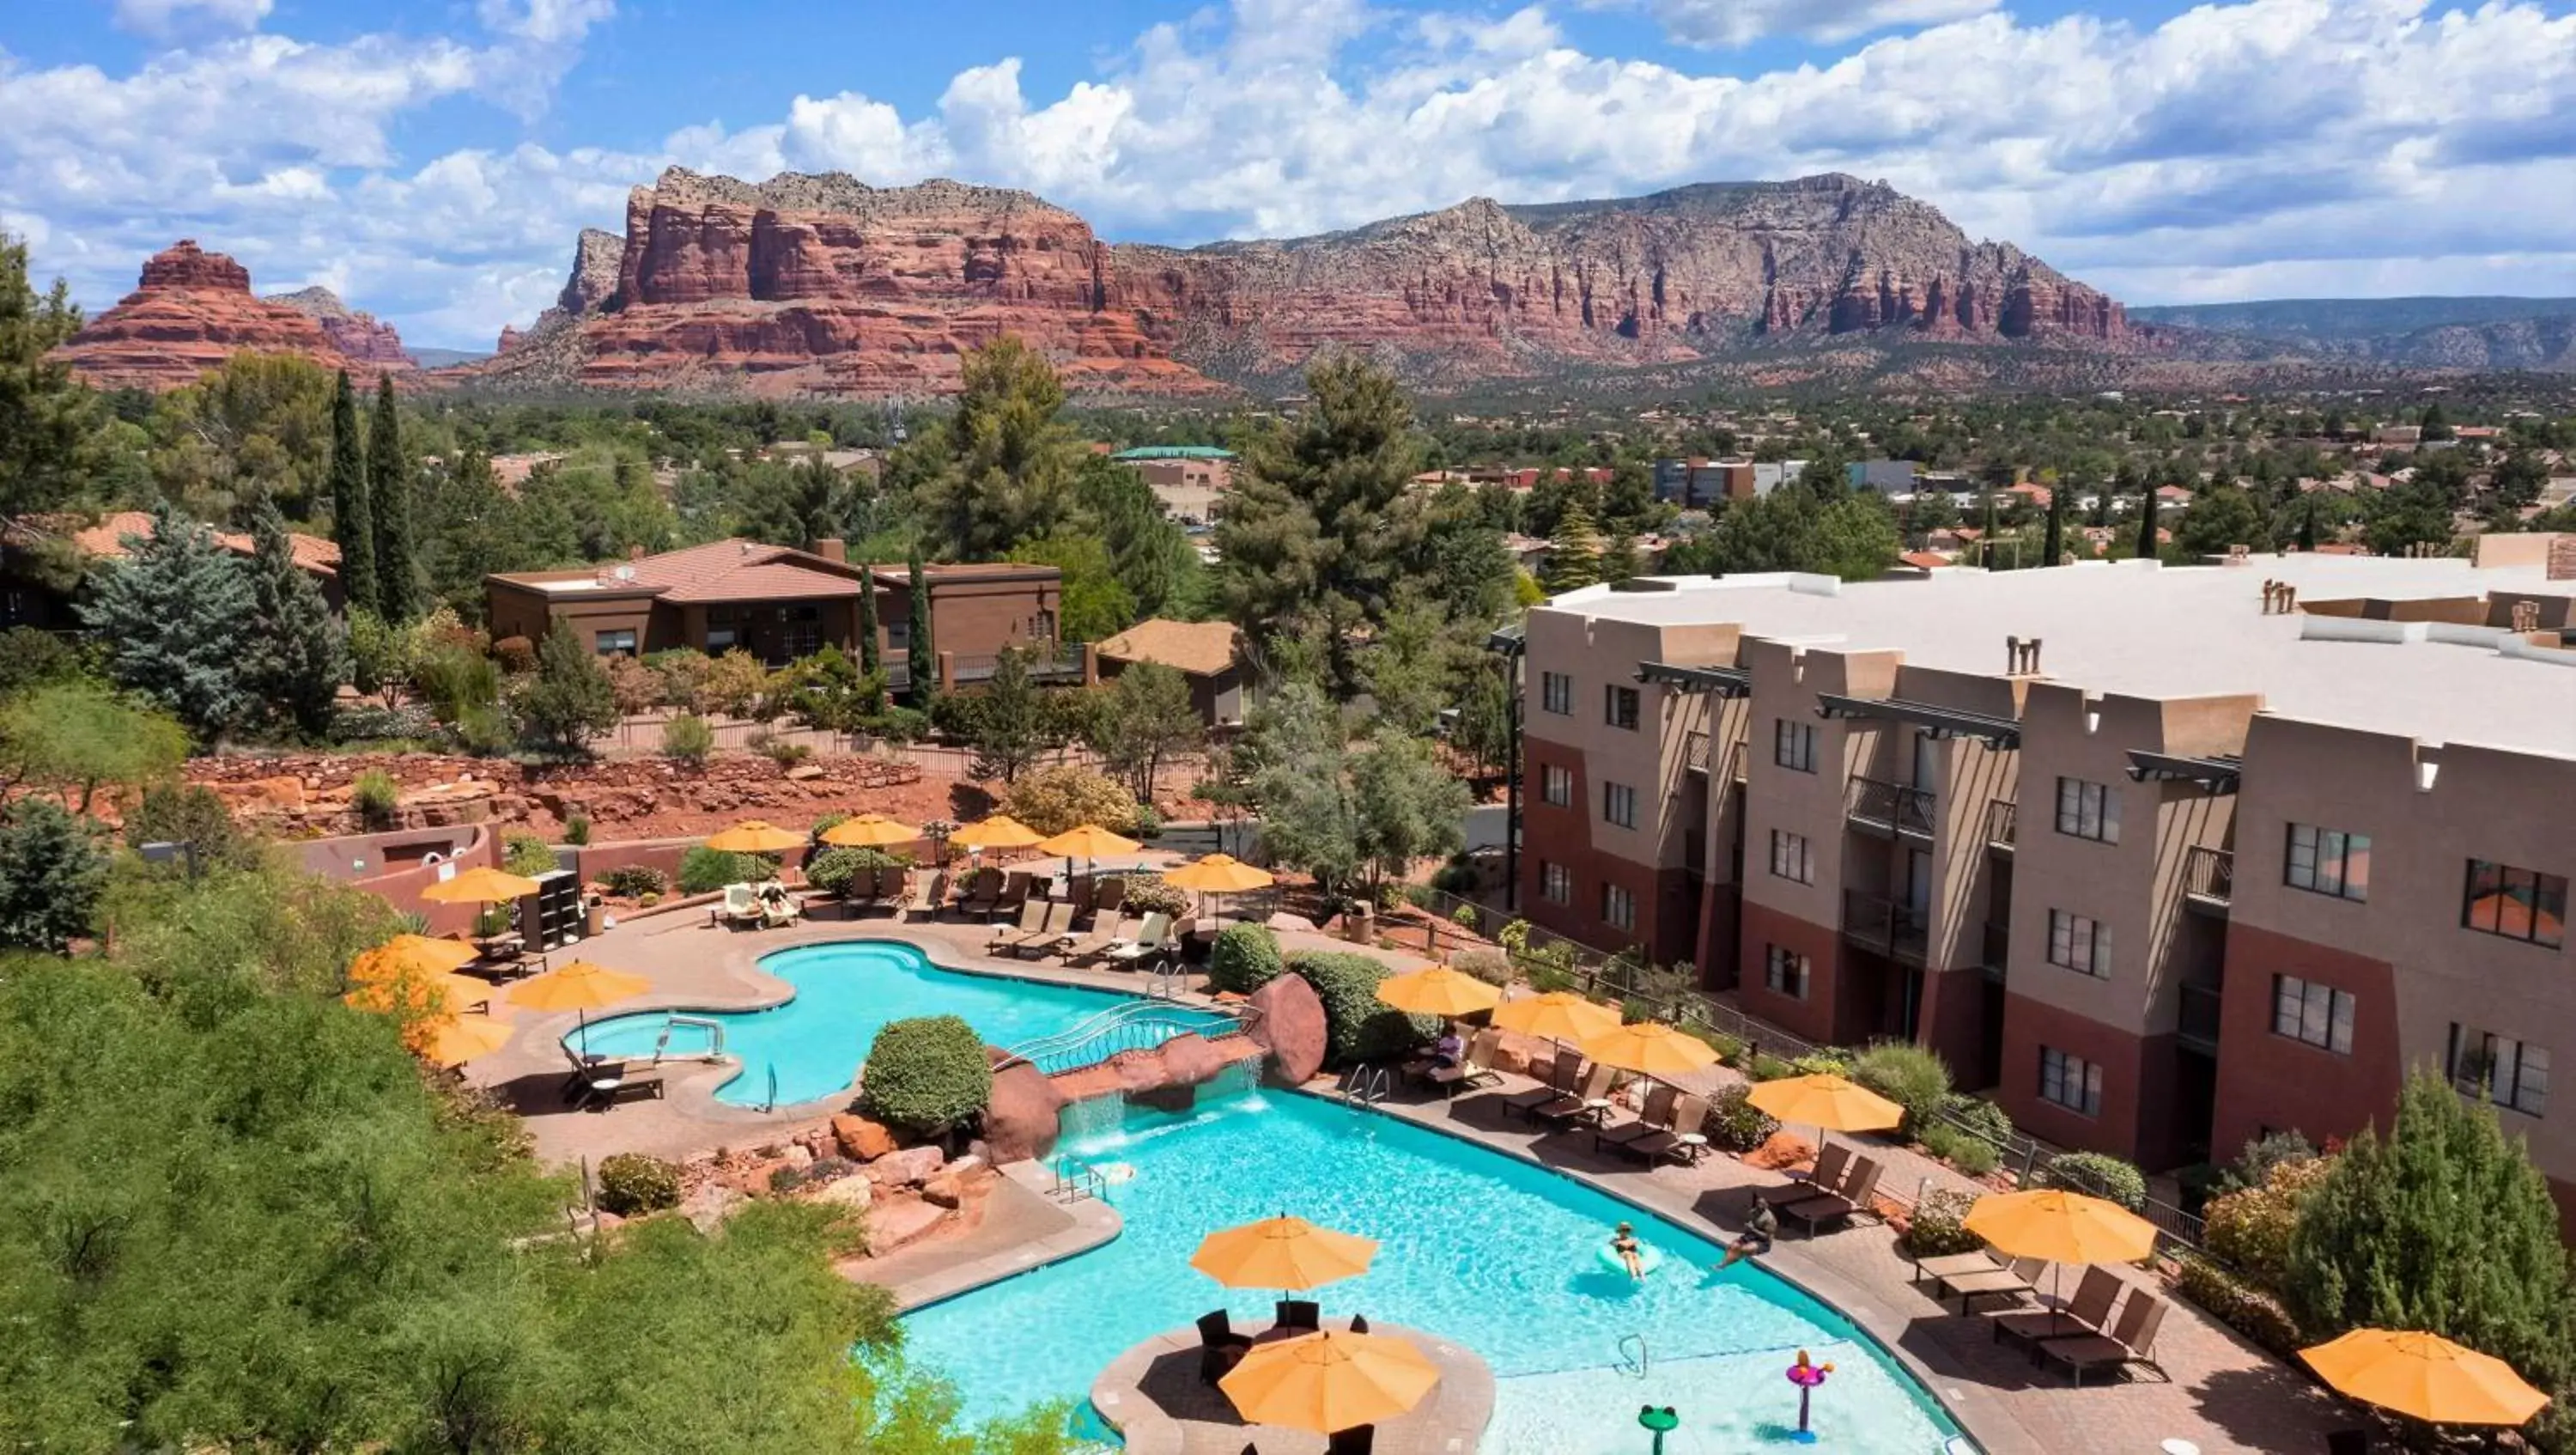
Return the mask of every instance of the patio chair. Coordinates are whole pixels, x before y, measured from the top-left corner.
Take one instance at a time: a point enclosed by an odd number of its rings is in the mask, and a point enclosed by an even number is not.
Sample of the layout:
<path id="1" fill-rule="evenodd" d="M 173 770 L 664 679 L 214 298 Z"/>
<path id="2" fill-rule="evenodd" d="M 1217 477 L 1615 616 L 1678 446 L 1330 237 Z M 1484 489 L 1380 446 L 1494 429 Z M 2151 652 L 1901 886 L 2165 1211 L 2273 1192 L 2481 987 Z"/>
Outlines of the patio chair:
<path id="1" fill-rule="evenodd" d="M 997 919 L 1015 914 L 1033 895 L 1037 888 L 1035 876 L 1027 871 L 1010 871 L 1006 876 L 1001 894 L 989 913 L 991 917 Z"/>
<path id="2" fill-rule="evenodd" d="M 1320 1303 L 1312 1300 L 1281 1299 L 1277 1302 L 1275 1328 L 1279 1330 L 1319 1331 L 1321 1327 L 1320 1318 Z"/>
<path id="3" fill-rule="evenodd" d="M 1812 1170 L 1804 1174 L 1791 1173 L 1792 1181 L 1783 1185 L 1759 1188 L 1754 1195 L 1777 1209 L 1826 1193 L 1838 1192 L 1852 1160 L 1852 1152 L 1846 1144 L 1834 1143 L 1826 1146 L 1820 1153 Z"/>
<path id="4" fill-rule="evenodd" d="M 1607 1099 L 1617 1073 L 1614 1068 L 1596 1063 L 1588 1068 L 1576 1090 L 1532 1111 L 1533 1117 L 1560 1131 L 1596 1118 L 1606 1109 Z"/>
<path id="5" fill-rule="evenodd" d="M 1104 961 L 1114 968 L 1139 969 L 1155 958 L 1170 955 L 1173 920 L 1168 913 L 1154 912 L 1147 915 L 1134 938 L 1111 945 L 1101 954 Z"/>
<path id="6" fill-rule="evenodd" d="M 2044 1339 L 2101 1333 L 2122 1288 L 2122 1280 L 2107 1267 L 2087 1267 L 2071 1300 L 2062 1309 L 2007 1312 L 1990 1318 L 1995 1340 L 2018 1339 L 2035 1345 Z"/>
<path id="7" fill-rule="evenodd" d="M 1607 1146 L 1625 1150 L 1641 1139 L 1656 1132 L 1669 1130 L 1678 1093 L 1670 1085 L 1658 1084 L 1647 1093 L 1637 1116 L 1623 1123 L 1595 1125 L 1594 1148 L 1596 1152 Z"/>
<path id="8" fill-rule="evenodd" d="M 1667 1158 L 1687 1164 L 1693 1162 L 1706 1151 L 1707 1137 L 1702 1130 L 1709 1110 L 1707 1098 L 1694 1094 L 1682 1094 L 1677 1097 L 1672 1115 L 1666 1125 L 1622 1145 L 1621 1151 L 1650 1165 Z"/>
<path id="9" fill-rule="evenodd" d="M 665 1094 L 661 1069 L 653 1065 L 633 1066 L 623 1059 L 583 1058 L 567 1045 L 563 1051 L 573 1070 L 564 1087 L 565 1099 L 578 1108 L 606 1107 L 625 1095 L 649 1092 L 657 1100 Z"/>
<path id="10" fill-rule="evenodd" d="M 1782 1215 L 1802 1222 L 1811 1238 L 1822 1227 L 1848 1221 L 1856 1217 L 1876 1217 L 1870 1201 L 1884 1170 L 1875 1159 L 1856 1158 L 1841 1192 L 1821 1194 L 1780 1208 Z"/>
<path id="11" fill-rule="evenodd" d="M 1426 1082 L 1442 1089 L 1445 1096 L 1453 1097 L 1460 1087 L 1500 1083 L 1500 1077 L 1491 1064 L 1500 1042 L 1500 1031 L 1489 1028 L 1478 1032 L 1469 1042 L 1459 1063 L 1453 1066 L 1432 1066 L 1425 1071 Z"/>
<path id="12" fill-rule="evenodd" d="M 899 916 L 903 913 L 910 893 L 911 871 L 903 865 L 882 866 L 876 873 L 875 898 L 876 905 L 892 909 Z"/>
<path id="13" fill-rule="evenodd" d="M 918 912 L 929 919 L 935 919 L 948 894 L 951 877 L 943 870 L 934 870 L 922 881 L 918 890 L 909 902 L 898 907 L 898 917 Z"/>
<path id="14" fill-rule="evenodd" d="M 1070 937 L 1063 949 L 1063 957 L 1068 965 L 1080 964 L 1100 957 L 1114 945 L 1124 942 L 1125 919 L 1113 913 L 1104 921 L 1095 918 L 1095 928 L 1090 934 Z"/>
<path id="15" fill-rule="evenodd" d="M 1096 923 L 1098 916 L 1105 914 L 1116 916 L 1122 912 L 1128 880 L 1121 877 L 1102 879 L 1095 877 L 1086 881 L 1091 888 L 1089 911 Z"/>
<path id="16" fill-rule="evenodd" d="M 1067 901 L 1051 901 L 1046 904 L 1043 922 L 1037 935 L 1024 938 L 1010 948 L 1013 957 L 1037 957 L 1060 951 L 1073 941 L 1072 923 L 1074 918 L 1074 907 Z"/>
<path id="17" fill-rule="evenodd" d="M 732 927 L 755 926 L 761 921 L 761 910 L 754 887 L 746 882 L 725 885 L 722 912 L 723 922 Z"/>
<path id="18" fill-rule="evenodd" d="M 2053 1362 L 2065 1365 L 2079 1389 L 2086 1371 L 2104 1369 L 2125 1373 L 2128 1365 L 2139 1364 L 2155 1370 L 2160 1378 L 2169 1378 L 2152 1357 L 2153 1345 L 2167 1305 L 2160 1299 L 2143 1291 L 2132 1290 L 2123 1306 L 2117 1323 L 2108 1336 L 2097 1334 L 2045 1339 L 2038 1343 L 2039 1354 Z"/>
<path id="19" fill-rule="evenodd" d="M 1005 880 L 1001 870 L 990 867 L 983 867 L 973 870 L 959 887 L 957 907 L 962 917 L 989 916 L 1000 902 Z"/>
<path id="20" fill-rule="evenodd" d="M 2022 1258 L 2005 1267 L 1955 1272 L 1937 1277 L 1935 1283 L 1935 1302 L 1951 1296 L 1959 1297 L 1961 1314 L 1970 1313 L 1977 1298 L 2000 1298 L 2010 1305 L 2036 1294 L 2034 1281 L 2045 1266 L 2044 1259 Z"/>
<path id="21" fill-rule="evenodd" d="M 1570 1092 L 1577 1086 L 1583 1059 L 1578 1051 L 1560 1049 L 1538 1086 L 1530 1090 L 1514 1094 L 1504 1099 L 1503 1106 L 1506 1112 L 1528 1114 Z"/>
<path id="22" fill-rule="evenodd" d="M 792 926 L 801 915 L 801 906 L 795 894 L 787 890 L 782 882 L 773 880 L 756 896 L 759 904 L 760 926 L 766 928 L 778 928 Z"/>
<path id="23" fill-rule="evenodd" d="M 1213 1385 L 1235 1366 L 1252 1346 L 1252 1339 L 1232 1331 L 1228 1312 L 1221 1308 L 1200 1317 L 1196 1322 L 1201 1341 L 1201 1358 L 1199 1376 L 1202 1383 Z"/>
<path id="24" fill-rule="evenodd" d="M 988 940 L 985 949 L 988 954 L 1000 954 L 1014 951 L 1021 942 L 1040 933 L 1049 907 L 1045 901 L 1031 900 L 1021 905 L 1016 925 L 998 927 Z"/>

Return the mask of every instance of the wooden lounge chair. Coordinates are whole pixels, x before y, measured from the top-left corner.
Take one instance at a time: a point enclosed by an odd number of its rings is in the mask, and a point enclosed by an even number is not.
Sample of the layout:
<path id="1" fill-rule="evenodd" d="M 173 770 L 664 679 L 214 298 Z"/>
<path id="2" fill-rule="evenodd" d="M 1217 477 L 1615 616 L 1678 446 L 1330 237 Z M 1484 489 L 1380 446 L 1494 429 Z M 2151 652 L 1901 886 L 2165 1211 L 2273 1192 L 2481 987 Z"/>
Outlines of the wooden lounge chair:
<path id="1" fill-rule="evenodd" d="M 1975 1300 L 1981 1298 L 2003 1299 L 2006 1303 L 2017 1303 L 2035 1293 L 2034 1280 L 2045 1266 L 2044 1260 L 2033 1258 L 2015 1259 L 2008 1267 L 1961 1271 L 1939 1276 L 1935 1283 L 1935 1301 L 1954 1296 L 1959 1298 L 1961 1314 L 1970 1313 Z"/>
<path id="2" fill-rule="evenodd" d="M 648 1093 L 657 1100 L 665 1094 L 661 1069 L 648 1063 L 639 1067 L 621 1059 L 583 1058 L 568 1046 L 564 1052 L 573 1069 L 564 1087 L 565 1099 L 578 1108 L 607 1107 L 623 1096 Z"/>
<path id="3" fill-rule="evenodd" d="M 1123 878 L 1114 877 L 1103 880 L 1096 877 L 1085 881 L 1091 890 L 1088 911 L 1096 925 L 1100 916 L 1107 915 L 1114 919 L 1122 917 L 1127 881 Z"/>
<path id="4" fill-rule="evenodd" d="M 2094 1334 L 2040 1340 L 2037 1351 L 2049 1361 L 2065 1365 L 2079 1388 L 2088 1369 L 2124 1372 L 2129 1365 L 2140 1364 L 2155 1370 L 2160 1377 L 2168 1377 L 2151 1355 L 2166 1306 L 2163 1301 L 2145 1291 L 2132 1289 L 2109 1336 Z"/>
<path id="5" fill-rule="evenodd" d="M 877 872 L 873 869 L 863 869 L 855 872 L 839 897 L 848 912 L 854 915 L 861 910 L 875 907 L 882 902 Z"/>
<path id="6" fill-rule="evenodd" d="M 2087 1267 L 2073 1297 L 2062 1309 L 2007 1312 L 1990 1318 L 1995 1340 L 2016 1339 L 2035 1344 L 2047 1339 L 2101 1333 L 2123 1285 L 2119 1277 L 2107 1267 Z"/>
<path id="7" fill-rule="evenodd" d="M 1876 1215 L 1870 1202 L 1884 1169 L 1873 1158 L 1856 1158 L 1840 1193 L 1825 1193 L 1779 1208 L 1781 1215 L 1801 1221 L 1812 1238 L 1820 1227 L 1843 1222 L 1855 1217 Z"/>
<path id="8" fill-rule="evenodd" d="M 1913 1259 L 1912 1281 L 1919 1285 L 1927 1278 L 1938 1279 L 1943 1277 L 1987 1272 L 2006 1267 L 2006 1263 L 1984 1249 L 1964 1253 Z"/>
<path id="9" fill-rule="evenodd" d="M 1232 1330 L 1227 1310 L 1218 1309 L 1200 1317 L 1196 1322 L 1202 1348 L 1199 1376 L 1202 1383 L 1214 1385 L 1239 1362 L 1252 1346 L 1251 1339 Z"/>
<path id="10" fill-rule="evenodd" d="M 910 891 L 911 870 L 899 864 L 880 867 L 875 876 L 875 904 L 888 908 L 898 915 L 903 913 Z"/>
<path id="11" fill-rule="evenodd" d="M 1601 1116 L 1617 1073 L 1614 1068 L 1596 1063 L 1589 1067 L 1577 1089 L 1533 1110 L 1532 1116 L 1558 1130 L 1566 1130 Z"/>
<path id="12" fill-rule="evenodd" d="M 1000 902 L 1005 880 L 1001 870 L 984 866 L 973 871 L 959 887 L 957 907 L 962 917 L 989 916 Z"/>
<path id="13" fill-rule="evenodd" d="M 1432 1066 L 1425 1073 L 1425 1080 L 1430 1084 L 1441 1088 L 1445 1095 L 1453 1097 L 1461 1086 L 1471 1087 L 1486 1084 L 1499 1084 L 1500 1076 L 1490 1065 L 1500 1042 L 1500 1031 L 1486 1028 L 1478 1032 L 1466 1046 L 1461 1061 L 1455 1066 Z"/>
<path id="14" fill-rule="evenodd" d="M 1812 1170 L 1804 1174 L 1792 1173 L 1791 1183 L 1757 1189 L 1755 1196 L 1777 1209 L 1827 1193 L 1839 1191 L 1852 1159 L 1851 1149 L 1843 1143 L 1831 1143 L 1821 1151 Z"/>
<path id="15" fill-rule="evenodd" d="M 935 870 L 923 879 L 911 900 L 898 908 L 898 917 L 918 913 L 934 921 L 947 897 L 950 882 L 949 875 L 943 870 Z"/>
<path id="16" fill-rule="evenodd" d="M 1124 942 L 1125 920 L 1113 913 L 1104 920 L 1096 919 L 1092 933 L 1070 937 L 1061 952 L 1068 965 L 1080 964 L 1100 957 L 1113 946 Z"/>
<path id="17" fill-rule="evenodd" d="M 1025 871 L 1010 871 L 1006 876 L 1001 894 L 989 912 L 991 918 L 998 919 L 1017 914 L 1021 906 L 1031 898 L 1036 887 L 1035 875 Z"/>
<path id="18" fill-rule="evenodd" d="M 761 912 L 754 886 L 746 882 L 725 885 L 722 912 L 723 922 L 732 927 L 756 926 L 760 922 Z"/>
<path id="19" fill-rule="evenodd" d="M 1015 951 L 1019 944 L 1042 931 L 1048 906 L 1046 901 L 1030 900 L 1021 905 L 1016 925 L 998 927 L 985 944 L 986 953 L 996 955 Z"/>
<path id="20" fill-rule="evenodd" d="M 1068 901 L 1051 901 L 1046 903 L 1043 922 L 1037 934 L 1024 938 L 1010 948 L 1013 957 L 1039 957 L 1060 951 L 1072 942 L 1073 905 Z"/>
<path id="21" fill-rule="evenodd" d="M 1666 1158 L 1685 1163 L 1693 1162 L 1705 1149 L 1708 1140 L 1702 1130 L 1709 1110 L 1706 1097 L 1684 1093 L 1677 1096 L 1670 1114 L 1663 1125 L 1620 1145 L 1624 1153 L 1650 1165 Z"/>
<path id="22" fill-rule="evenodd" d="M 1577 1086 L 1582 1060 L 1580 1053 L 1572 1050 L 1559 1050 L 1538 1087 L 1504 1098 L 1504 1111 L 1526 1114 L 1569 1093 Z"/>
<path id="23" fill-rule="evenodd" d="M 1669 1130 L 1678 1092 L 1668 1085 L 1658 1084 L 1647 1092 L 1636 1117 L 1619 1124 L 1596 1124 L 1594 1131 L 1594 1148 L 1597 1152 L 1607 1145 L 1625 1150 L 1635 1142 L 1656 1132 Z"/>

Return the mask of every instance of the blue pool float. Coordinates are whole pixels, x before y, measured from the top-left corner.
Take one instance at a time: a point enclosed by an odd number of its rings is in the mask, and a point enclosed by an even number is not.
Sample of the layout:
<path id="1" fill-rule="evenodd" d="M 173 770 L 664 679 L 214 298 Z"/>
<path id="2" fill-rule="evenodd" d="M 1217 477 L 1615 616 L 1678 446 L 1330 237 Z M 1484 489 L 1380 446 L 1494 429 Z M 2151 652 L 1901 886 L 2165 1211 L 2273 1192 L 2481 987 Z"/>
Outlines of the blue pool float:
<path id="1" fill-rule="evenodd" d="M 1628 1268 L 1616 1250 L 1605 1243 L 1596 1249 L 1596 1259 L 1605 1271 L 1624 1277 L 1628 1276 Z M 1657 1250 L 1649 1246 L 1641 1246 L 1638 1253 L 1639 1266 L 1643 1273 L 1651 1274 L 1660 1266 L 1661 1256 Z"/>

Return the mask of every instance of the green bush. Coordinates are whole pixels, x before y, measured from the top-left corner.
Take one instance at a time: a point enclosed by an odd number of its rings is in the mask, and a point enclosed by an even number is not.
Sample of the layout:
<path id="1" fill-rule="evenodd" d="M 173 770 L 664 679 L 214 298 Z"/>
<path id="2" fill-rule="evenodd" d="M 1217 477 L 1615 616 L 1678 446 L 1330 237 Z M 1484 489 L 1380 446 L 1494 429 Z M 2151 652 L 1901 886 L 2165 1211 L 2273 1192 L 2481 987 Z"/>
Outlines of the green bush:
<path id="1" fill-rule="evenodd" d="M 2291 1129 L 2248 1141 L 2236 1162 L 2226 1170 L 2220 1191 L 2233 1191 L 2266 1186 L 2276 1166 L 2315 1159 L 2320 1153 L 2301 1133 Z"/>
<path id="2" fill-rule="evenodd" d="M 1994 1144 L 1945 1122 L 1936 1122 L 1924 1124 L 1919 1140 L 1927 1152 L 1948 1162 L 1967 1175 L 1981 1177 L 1993 1172 L 1999 1164 L 2000 1154 Z"/>
<path id="3" fill-rule="evenodd" d="M 1130 876 L 1125 879 L 1122 904 L 1124 912 L 1131 914 L 1164 913 L 1177 917 L 1187 913 L 1194 905 L 1194 897 L 1187 891 L 1156 878 Z"/>
<path id="4" fill-rule="evenodd" d="M 1850 1058 L 1840 1051 L 1826 1048 L 1793 1058 L 1788 1062 L 1790 1075 L 1802 1076 L 1827 1075 L 1850 1077 L 1853 1068 Z"/>
<path id="5" fill-rule="evenodd" d="M 1852 1080 L 1904 1108 L 1905 1117 L 1899 1128 L 1901 1135 L 1919 1135 L 1951 1092 L 1951 1075 L 1946 1063 L 1933 1051 L 1907 1042 L 1883 1041 L 1867 1047 L 1853 1063 Z"/>
<path id="6" fill-rule="evenodd" d="M 542 838 L 533 834 L 513 832 L 504 834 L 504 852 L 502 866 L 507 872 L 525 877 L 531 877 L 554 872 L 558 866 L 555 853 Z"/>
<path id="7" fill-rule="evenodd" d="M 1345 952 L 1302 952 L 1288 958 L 1285 969 L 1309 981 L 1322 1001 L 1328 1024 L 1328 1063 L 1345 1065 L 1361 1061 L 1382 1060 L 1411 1051 L 1437 1034 L 1439 1022 L 1433 1017 L 1406 1015 L 1377 1000 L 1376 989 L 1389 973 L 1388 965 L 1367 955 Z"/>
<path id="8" fill-rule="evenodd" d="M 2102 1197 L 2135 1211 L 2142 1211 L 2147 1200 L 2144 1175 L 2136 1166 L 2116 1157 L 2092 1152 L 2070 1152 L 2057 1155 L 2044 1165 L 2041 1176 L 2042 1184 Z"/>
<path id="9" fill-rule="evenodd" d="M 1749 1103 L 1749 1086 L 1738 1082 L 1723 1088 L 1711 1100 L 1705 1131 L 1712 1145 L 1723 1150 L 1740 1153 L 1752 1151 L 1767 1142 L 1779 1129 L 1779 1122 Z"/>
<path id="10" fill-rule="evenodd" d="M 862 850 L 855 848 L 833 847 L 808 860 L 805 866 L 805 879 L 814 889 L 836 896 L 846 896 L 855 877 L 863 870 L 873 873 L 874 865 L 862 863 Z"/>
<path id="11" fill-rule="evenodd" d="M 1961 1189 L 1937 1188 L 1926 1192 L 1913 1210 L 1905 1232 L 1899 1237 L 1899 1247 L 1915 1259 L 1949 1256 L 1974 1251 L 1984 1246 L 1983 1240 L 1963 1226 L 1977 1196 Z"/>
<path id="12" fill-rule="evenodd" d="M 785 739 L 771 730 L 764 728 L 753 731 L 747 738 L 748 745 L 783 769 L 796 767 L 811 757 L 813 751 L 810 745 Z"/>
<path id="13" fill-rule="evenodd" d="M 673 718 L 665 724 L 662 734 L 662 751 L 664 755 L 693 765 L 702 764 L 712 753 L 714 746 L 713 730 L 706 720 L 692 712 Z"/>
<path id="14" fill-rule="evenodd" d="M 626 865 L 606 870 L 598 881 L 605 892 L 621 897 L 638 898 L 648 894 L 657 895 L 668 889 L 668 878 L 661 870 L 645 865 Z"/>
<path id="15" fill-rule="evenodd" d="M 596 1203 L 600 1209 L 623 1218 L 677 1206 L 681 1193 L 679 1169 L 670 1162 L 641 1153 L 620 1153 L 608 1156 L 598 1165 Z"/>
<path id="16" fill-rule="evenodd" d="M 1450 961 L 1452 968 L 1486 983 L 1499 987 L 1508 987 L 1514 978 L 1513 969 L 1507 957 L 1498 950 L 1484 949 L 1470 949 L 1455 954 Z"/>
<path id="17" fill-rule="evenodd" d="M 2265 1184 L 2228 1193 L 2212 1199 L 2205 1209 L 2203 1241 L 2208 1252 L 2264 1286 L 2278 1288 L 2286 1274 L 2291 1241 L 2307 1196 L 2322 1182 L 2333 1164 L 2327 1159 L 2312 1156 L 2304 1160 L 2272 1162 Z"/>
<path id="18" fill-rule="evenodd" d="M 576 847 L 588 846 L 592 838 L 593 823 L 586 815 L 575 812 L 566 819 L 564 827 L 564 837 L 567 844 Z"/>
<path id="19" fill-rule="evenodd" d="M 1943 1099 L 1940 1108 L 1941 1118 L 1982 1134 L 1983 1138 L 1999 1146 L 2008 1145 L 2015 1136 L 2015 1129 L 2007 1113 L 1997 1104 L 1984 1098 L 1962 1093 L 1954 1093 Z"/>
<path id="20" fill-rule="evenodd" d="M 1264 925 L 1231 924 L 1218 934 L 1212 948 L 1209 966 L 1209 989 L 1248 995 L 1282 973 L 1285 965 L 1276 935 Z"/>
<path id="21" fill-rule="evenodd" d="M 893 1129 L 915 1137 L 935 1138 L 978 1117 L 991 1102 L 993 1074 L 981 1036 L 962 1018 L 946 1015 L 898 1020 L 881 1027 L 871 1045 L 862 1071 L 861 1110 Z"/>
<path id="22" fill-rule="evenodd" d="M 2273 1297 L 2207 1259 L 2185 1255 L 2175 1282 L 2176 1291 L 2212 1316 L 2278 1356 L 2291 1359 L 2306 1342 L 2292 1317 Z"/>
<path id="23" fill-rule="evenodd" d="M 379 831 L 394 828 L 399 802 L 399 787 L 389 775 L 378 769 L 369 769 L 359 775 L 352 785 L 351 802 L 366 829 Z"/>
<path id="24" fill-rule="evenodd" d="M 1752 1057 L 1750 1065 L 1744 1068 L 1747 1075 L 1755 1082 L 1763 1082 L 1781 1079 L 1800 1074 L 1795 1064 L 1757 1051 Z"/>
<path id="25" fill-rule="evenodd" d="M 1462 853 L 1453 856 L 1442 868 L 1435 872 L 1430 881 L 1431 888 L 1455 895 L 1465 896 L 1474 894 L 1479 888 L 1479 876 L 1474 864 Z"/>
<path id="26" fill-rule="evenodd" d="M 679 872 L 679 887 L 684 894 L 709 893 L 734 883 L 760 883 L 777 873 L 778 861 L 770 855 L 730 853 L 699 847 L 688 850 L 682 859 Z"/>

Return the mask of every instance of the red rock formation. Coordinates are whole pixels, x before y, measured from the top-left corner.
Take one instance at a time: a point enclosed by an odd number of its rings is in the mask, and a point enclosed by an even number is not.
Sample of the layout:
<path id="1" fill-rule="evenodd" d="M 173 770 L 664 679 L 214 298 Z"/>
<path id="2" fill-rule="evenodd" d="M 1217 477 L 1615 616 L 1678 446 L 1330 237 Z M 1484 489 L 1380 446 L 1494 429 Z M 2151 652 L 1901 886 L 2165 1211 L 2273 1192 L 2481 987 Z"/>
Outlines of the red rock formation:
<path id="1" fill-rule="evenodd" d="M 329 288 L 314 286 L 291 293 L 270 296 L 266 301 L 290 307 L 317 320 L 328 338 L 352 363 L 372 371 L 402 371 L 417 368 L 417 362 L 405 349 L 397 329 L 365 312 L 351 309 Z"/>
<path id="2" fill-rule="evenodd" d="M 92 321 L 55 352 L 83 378 L 100 388 L 135 387 L 158 391 L 186 385 L 239 351 L 295 353 L 328 368 L 359 368 L 333 342 L 318 320 L 287 305 L 253 297 L 247 270 L 227 255 L 203 252 L 193 240 L 183 240 L 144 263 L 138 289 Z"/>

